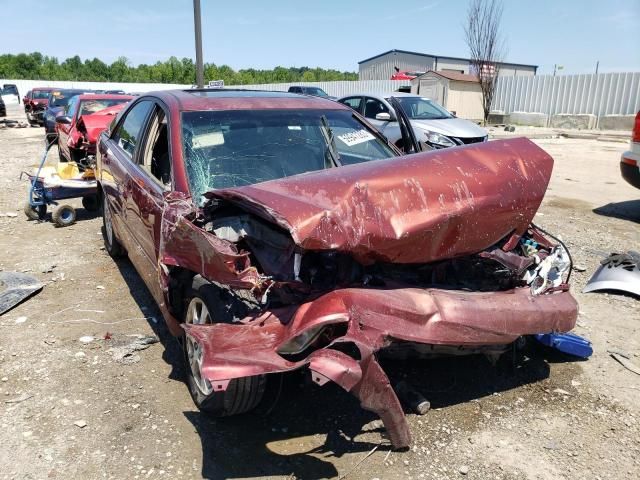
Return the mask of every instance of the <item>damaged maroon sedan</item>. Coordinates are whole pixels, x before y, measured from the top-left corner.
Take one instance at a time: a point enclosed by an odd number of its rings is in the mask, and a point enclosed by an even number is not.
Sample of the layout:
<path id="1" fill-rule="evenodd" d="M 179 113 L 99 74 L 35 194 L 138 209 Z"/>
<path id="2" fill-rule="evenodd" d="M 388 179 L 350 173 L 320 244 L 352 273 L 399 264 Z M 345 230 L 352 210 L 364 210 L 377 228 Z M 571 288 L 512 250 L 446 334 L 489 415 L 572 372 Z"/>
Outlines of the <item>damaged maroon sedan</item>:
<path id="1" fill-rule="evenodd" d="M 576 322 L 577 304 L 569 292 L 570 257 L 564 246 L 531 224 L 545 193 L 554 163 L 550 156 L 528 140 L 521 138 L 398 157 L 398 152 L 356 113 L 337 102 L 283 93 L 191 90 L 155 93 L 137 98 L 99 140 L 97 177 L 103 201 L 105 247 L 113 257 L 127 253 L 160 307 L 173 335 L 182 336 L 190 391 L 198 408 L 220 416 L 247 412 L 259 403 L 270 375 L 306 368 L 317 385 L 333 381 L 358 398 L 364 408 L 381 416 L 394 447 L 408 447 L 411 438 L 401 405 L 376 357 L 378 353 L 420 355 L 478 353 L 499 356 L 523 335 L 570 331 Z"/>

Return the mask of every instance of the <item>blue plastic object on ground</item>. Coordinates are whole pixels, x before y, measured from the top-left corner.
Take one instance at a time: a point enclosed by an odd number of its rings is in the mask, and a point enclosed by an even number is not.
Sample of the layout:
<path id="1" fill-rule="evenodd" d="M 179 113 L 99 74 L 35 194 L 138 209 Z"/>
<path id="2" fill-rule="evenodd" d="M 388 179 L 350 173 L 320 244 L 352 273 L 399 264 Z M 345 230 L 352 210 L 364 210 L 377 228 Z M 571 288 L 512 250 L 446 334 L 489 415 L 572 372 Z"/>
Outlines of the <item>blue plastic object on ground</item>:
<path id="1" fill-rule="evenodd" d="M 562 352 L 583 358 L 587 358 L 591 356 L 593 352 L 591 342 L 584 338 L 572 333 L 551 333 L 547 334 L 538 334 L 534 335 L 537 341 L 549 347 L 554 348 Z"/>

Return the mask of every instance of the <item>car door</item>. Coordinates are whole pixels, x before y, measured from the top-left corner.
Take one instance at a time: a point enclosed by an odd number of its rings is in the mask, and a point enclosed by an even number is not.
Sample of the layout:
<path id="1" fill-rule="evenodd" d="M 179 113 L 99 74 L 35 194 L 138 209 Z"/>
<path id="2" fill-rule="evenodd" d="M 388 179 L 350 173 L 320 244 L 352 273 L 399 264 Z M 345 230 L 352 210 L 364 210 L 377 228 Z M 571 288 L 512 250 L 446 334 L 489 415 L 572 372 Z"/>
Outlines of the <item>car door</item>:
<path id="1" fill-rule="evenodd" d="M 396 118 L 395 112 L 388 108 L 386 104 L 378 99 L 371 97 L 363 97 L 363 116 L 380 132 L 392 143 L 396 144 L 402 137 L 401 131 Z M 390 115 L 390 120 L 379 120 L 375 118 L 378 113 L 386 113 Z"/>
<path id="2" fill-rule="evenodd" d="M 140 229 L 139 209 L 139 191 L 145 180 L 141 173 L 137 160 L 143 145 L 143 136 L 149 115 L 155 103 L 149 99 L 141 99 L 128 109 L 115 127 L 106 143 L 106 147 L 100 150 L 103 176 L 102 181 L 105 200 L 110 211 L 114 229 L 119 234 L 119 239 L 127 251 L 130 259 L 145 282 L 149 282 L 149 262 L 140 241 L 142 234 L 136 231 Z M 106 173 L 109 177 L 104 179 Z"/>
<path id="3" fill-rule="evenodd" d="M 139 252 L 141 265 L 138 270 L 158 304 L 163 301 L 163 294 L 158 280 L 157 267 L 158 263 L 162 216 L 164 204 L 164 192 L 173 190 L 172 165 L 169 144 L 169 135 L 168 112 L 158 103 L 154 103 L 134 157 L 135 162 L 130 170 L 130 196 L 128 200 L 127 219 L 136 248 Z"/>

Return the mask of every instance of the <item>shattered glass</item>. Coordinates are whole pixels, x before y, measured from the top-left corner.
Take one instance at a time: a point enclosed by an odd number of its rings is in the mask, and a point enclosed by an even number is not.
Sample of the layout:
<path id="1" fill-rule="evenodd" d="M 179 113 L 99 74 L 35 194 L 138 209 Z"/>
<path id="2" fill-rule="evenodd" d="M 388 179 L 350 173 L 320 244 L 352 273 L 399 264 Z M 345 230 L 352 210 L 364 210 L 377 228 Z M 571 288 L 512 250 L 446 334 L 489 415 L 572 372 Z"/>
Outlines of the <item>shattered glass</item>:
<path id="1" fill-rule="evenodd" d="M 208 190 L 245 186 L 308 172 L 332 168 L 334 164 L 322 133 L 322 120 L 324 116 L 335 138 L 335 146 L 343 165 L 395 157 L 394 151 L 353 117 L 352 112 L 340 110 L 267 110 L 262 111 L 208 111 L 183 113 L 183 135 L 186 166 L 193 197 L 198 198 Z"/>

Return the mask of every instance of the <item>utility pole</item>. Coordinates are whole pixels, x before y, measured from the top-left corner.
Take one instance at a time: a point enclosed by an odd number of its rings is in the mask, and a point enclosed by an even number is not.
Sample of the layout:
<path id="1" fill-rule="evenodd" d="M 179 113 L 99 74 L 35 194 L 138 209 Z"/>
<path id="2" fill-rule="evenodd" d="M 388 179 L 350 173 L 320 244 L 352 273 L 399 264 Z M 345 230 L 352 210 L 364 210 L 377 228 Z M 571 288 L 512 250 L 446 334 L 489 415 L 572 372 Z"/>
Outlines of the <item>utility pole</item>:
<path id="1" fill-rule="evenodd" d="M 596 75 L 598 74 L 599 64 L 599 59 L 596 63 L 595 73 Z"/>
<path id="2" fill-rule="evenodd" d="M 193 0 L 194 10 L 194 23 L 195 37 L 196 59 L 196 83 L 198 88 L 204 88 L 204 74 L 203 67 L 202 44 L 201 14 L 200 0 Z"/>

